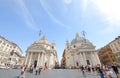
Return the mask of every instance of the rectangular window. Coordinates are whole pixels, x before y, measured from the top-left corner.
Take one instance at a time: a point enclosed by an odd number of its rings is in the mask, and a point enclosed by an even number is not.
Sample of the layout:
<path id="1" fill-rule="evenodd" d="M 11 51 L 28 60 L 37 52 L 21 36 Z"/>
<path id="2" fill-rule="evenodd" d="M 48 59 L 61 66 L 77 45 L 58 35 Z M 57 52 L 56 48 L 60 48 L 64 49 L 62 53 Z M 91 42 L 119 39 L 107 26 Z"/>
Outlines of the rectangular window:
<path id="1" fill-rule="evenodd" d="M 4 45 L 6 45 L 5 41 L 3 44 Z"/>
<path id="2" fill-rule="evenodd" d="M 0 47 L 1 49 L 2 52 L 4 47 L 3 45 Z"/>
<path id="3" fill-rule="evenodd" d="M 9 47 L 12 48 L 12 46 Z"/>
<path id="4" fill-rule="evenodd" d="M 0 43 L 2 43 L 2 40 L 0 40 Z"/>
<path id="5" fill-rule="evenodd" d="M 118 44 L 120 44 L 119 42 L 118 40 Z"/>

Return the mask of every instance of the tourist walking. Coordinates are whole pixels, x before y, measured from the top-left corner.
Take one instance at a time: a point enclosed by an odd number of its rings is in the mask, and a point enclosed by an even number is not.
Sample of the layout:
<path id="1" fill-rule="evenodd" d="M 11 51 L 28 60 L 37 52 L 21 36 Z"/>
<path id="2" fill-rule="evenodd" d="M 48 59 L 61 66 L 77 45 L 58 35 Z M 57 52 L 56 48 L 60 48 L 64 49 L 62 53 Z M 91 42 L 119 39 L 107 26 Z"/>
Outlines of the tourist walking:
<path id="1" fill-rule="evenodd" d="M 45 63 L 44 70 L 47 70 L 48 68 L 47 63 Z"/>
<path id="2" fill-rule="evenodd" d="M 35 75 L 39 74 L 38 73 L 39 67 L 38 65 L 35 70 L 36 74 Z"/>
<path id="3" fill-rule="evenodd" d="M 25 78 L 25 76 L 26 66 L 24 64 L 21 68 L 21 73 L 19 77 L 20 78 Z"/>
<path id="4" fill-rule="evenodd" d="M 38 74 L 40 75 L 42 68 L 42 66 L 40 66 L 38 70 Z"/>
<path id="5" fill-rule="evenodd" d="M 97 64 L 97 70 L 100 75 L 101 78 L 105 78 L 104 75 L 104 73 L 103 66 L 100 66 L 100 64 Z"/>
<path id="6" fill-rule="evenodd" d="M 34 64 L 33 63 L 30 67 L 30 73 L 33 73 Z"/>
<path id="7" fill-rule="evenodd" d="M 86 78 L 85 69 L 85 68 L 82 64 L 81 69 L 82 73 L 85 78 Z"/>
<path id="8" fill-rule="evenodd" d="M 105 68 L 105 72 L 107 76 L 107 78 L 112 78 L 112 71 L 110 66 L 106 65 Z"/>
<path id="9" fill-rule="evenodd" d="M 115 64 L 112 65 L 113 70 L 115 73 L 117 77 L 118 78 L 119 78 L 118 75 L 119 73 L 118 68 L 119 67 Z"/>

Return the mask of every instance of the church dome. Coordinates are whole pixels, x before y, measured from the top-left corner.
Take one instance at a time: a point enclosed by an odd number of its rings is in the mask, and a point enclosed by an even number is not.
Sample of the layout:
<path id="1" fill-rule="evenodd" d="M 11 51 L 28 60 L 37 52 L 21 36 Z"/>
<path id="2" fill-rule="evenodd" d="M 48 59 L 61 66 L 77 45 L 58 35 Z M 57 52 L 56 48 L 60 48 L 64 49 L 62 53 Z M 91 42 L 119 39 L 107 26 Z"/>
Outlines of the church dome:
<path id="1" fill-rule="evenodd" d="M 82 37 L 76 37 L 78 38 L 74 38 L 71 43 L 72 44 L 80 43 L 86 41 L 84 40 L 88 40 Z"/>
<path id="2" fill-rule="evenodd" d="M 87 48 L 95 48 L 95 46 L 87 39 L 83 37 L 80 37 L 78 33 L 76 33 L 76 37 L 72 40 L 71 45 L 80 47 L 81 48 L 85 47 L 84 48 L 86 47 Z"/>

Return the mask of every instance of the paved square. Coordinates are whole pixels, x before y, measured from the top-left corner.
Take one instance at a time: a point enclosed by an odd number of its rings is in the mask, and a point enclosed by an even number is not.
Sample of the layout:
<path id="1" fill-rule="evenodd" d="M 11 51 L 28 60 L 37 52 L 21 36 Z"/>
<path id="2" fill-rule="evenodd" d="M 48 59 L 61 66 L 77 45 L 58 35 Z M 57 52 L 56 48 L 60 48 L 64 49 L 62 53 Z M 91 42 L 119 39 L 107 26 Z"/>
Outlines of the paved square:
<path id="1" fill-rule="evenodd" d="M 96 74 L 94 74 L 86 73 L 86 77 L 83 75 L 81 71 L 68 69 L 53 69 L 51 70 L 43 71 L 42 70 L 41 75 L 35 75 L 35 73 L 32 74 L 28 73 L 25 74 L 25 78 L 100 78 L 100 76 Z M 1 69 L 0 70 L 0 78 L 18 78 L 18 77 L 20 74 L 20 70 L 16 69 L 5 70 Z M 116 78 L 115 76 L 114 78 Z"/>

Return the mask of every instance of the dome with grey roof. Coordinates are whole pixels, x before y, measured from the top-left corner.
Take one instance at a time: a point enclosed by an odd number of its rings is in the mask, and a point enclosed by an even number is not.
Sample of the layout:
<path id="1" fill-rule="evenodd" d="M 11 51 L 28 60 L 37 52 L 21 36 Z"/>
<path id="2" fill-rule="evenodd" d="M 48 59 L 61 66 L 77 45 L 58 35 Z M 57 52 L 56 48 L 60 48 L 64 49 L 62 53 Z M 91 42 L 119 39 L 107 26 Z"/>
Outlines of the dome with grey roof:
<path id="1" fill-rule="evenodd" d="M 80 37 L 78 33 L 76 33 L 76 37 L 72 40 L 71 45 L 76 46 L 80 48 L 95 48 L 95 47 L 89 40 L 84 37 Z"/>

